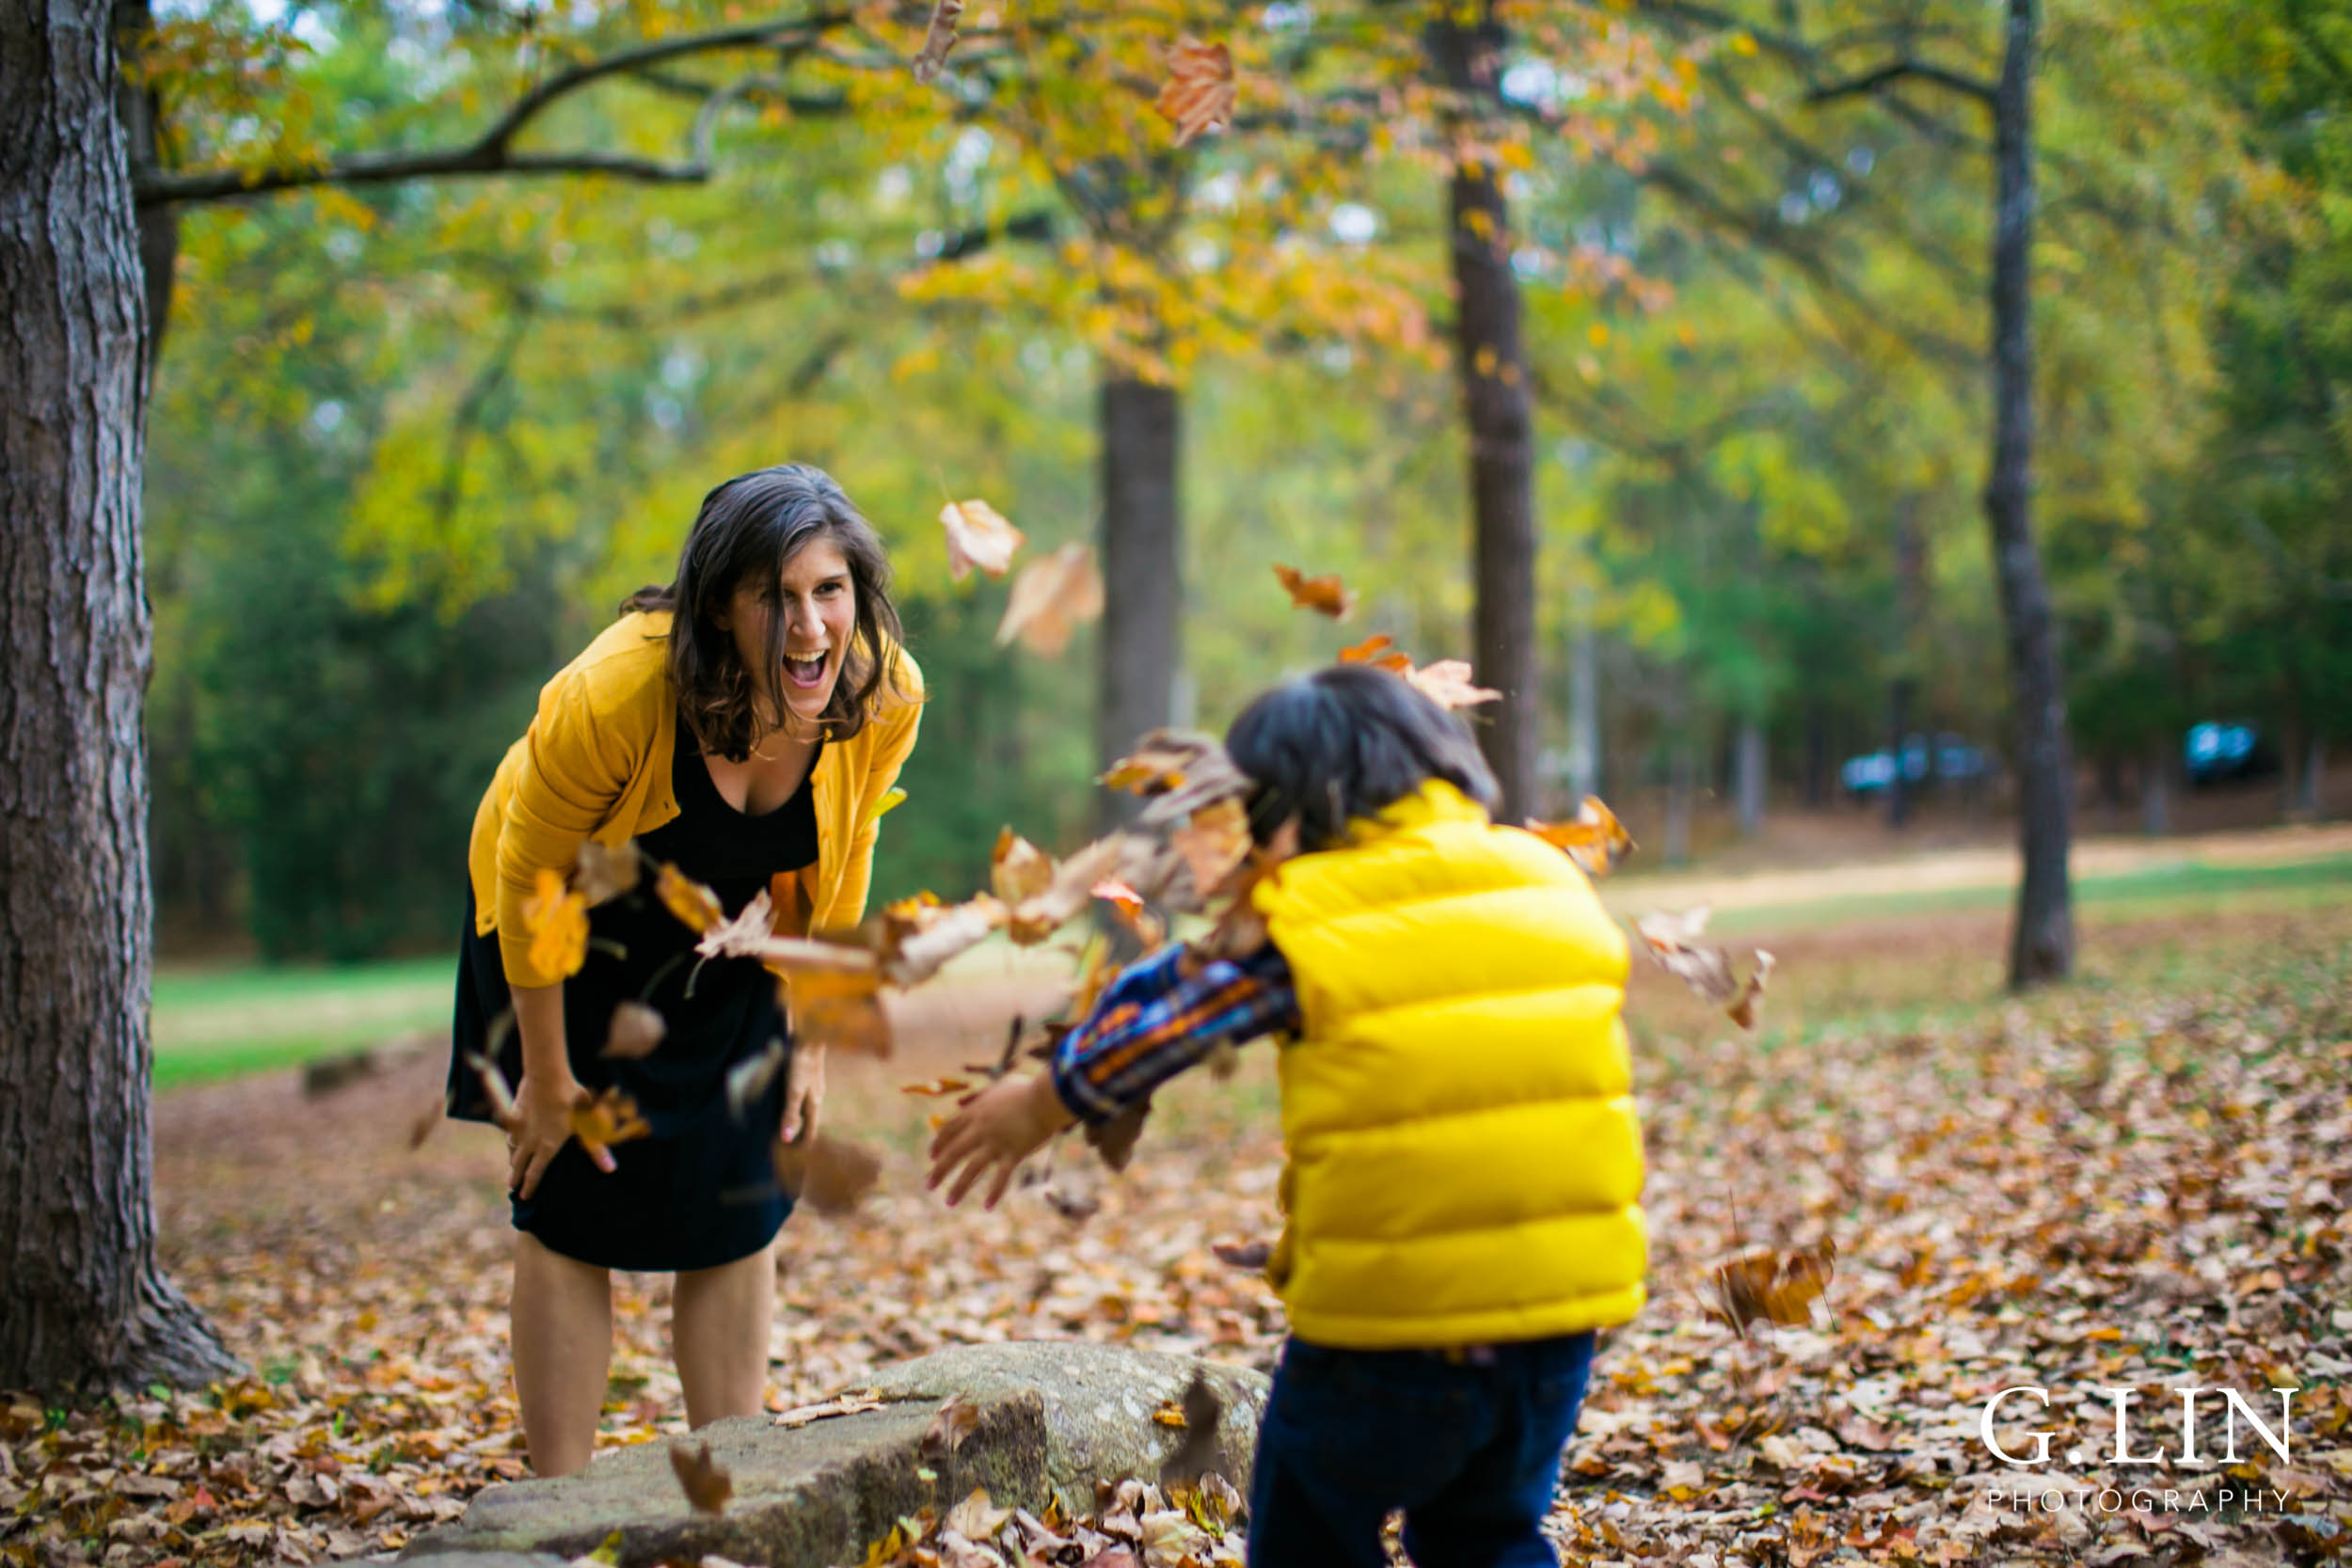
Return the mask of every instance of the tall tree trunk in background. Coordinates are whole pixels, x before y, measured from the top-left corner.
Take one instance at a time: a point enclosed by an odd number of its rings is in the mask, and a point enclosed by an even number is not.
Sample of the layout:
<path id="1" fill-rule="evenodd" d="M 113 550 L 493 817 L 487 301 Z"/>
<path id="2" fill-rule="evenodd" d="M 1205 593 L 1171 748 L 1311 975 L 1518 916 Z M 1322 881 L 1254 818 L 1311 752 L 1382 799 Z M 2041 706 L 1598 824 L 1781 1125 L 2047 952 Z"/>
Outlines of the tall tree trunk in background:
<path id="1" fill-rule="evenodd" d="M 1825 704 L 1819 699 L 1808 697 L 1804 707 L 1805 781 L 1804 785 L 1807 809 L 1816 811 L 1825 808 L 1829 794 L 1829 739 Z"/>
<path id="2" fill-rule="evenodd" d="M 1695 789 L 1695 745 L 1686 734 L 1677 733 L 1669 745 L 1668 772 L 1662 849 L 1663 862 L 1669 866 L 1684 864 L 1689 858 Z"/>
<path id="3" fill-rule="evenodd" d="M 130 67 L 154 28 L 151 0 L 115 0 L 110 19 L 118 52 L 116 108 L 124 135 L 128 165 L 134 178 L 160 167 L 161 98 L 152 87 L 135 81 Z M 146 360 L 151 376 L 168 325 L 179 241 L 179 218 L 176 207 L 155 203 L 135 211 L 145 304 Z"/>
<path id="4" fill-rule="evenodd" d="M 1750 714 L 1740 721 L 1735 753 L 1735 793 L 1739 828 L 1741 837 L 1753 837 L 1761 832 L 1765 814 L 1769 768 L 1768 738 L 1762 720 Z"/>
<path id="5" fill-rule="evenodd" d="M 2175 762 L 2170 734 L 2160 731 L 2150 737 L 2144 749 L 2140 770 L 2142 832 L 2151 836 L 2163 836 L 2170 832 L 2170 797 Z"/>
<path id="6" fill-rule="evenodd" d="M 1180 398 L 1174 388 L 1109 373 L 1100 388 L 1103 515 L 1102 550 L 1106 606 L 1101 630 L 1097 727 L 1097 756 L 1104 765 L 1126 752 L 1138 735 L 1170 721 L 1172 694 L 1181 658 L 1180 620 L 1182 606 L 1179 515 Z M 1106 824 L 1122 819 L 1135 805 L 1131 797 L 1100 791 Z"/>
<path id="7" fill-rule="evenodd" d="M 1909 820 L 1910 784 L 1905 771 L 1906 759 L 1905 741 L 1911 723 L 1910 705 L 1913 682 L 1908 675 L 1898 675 L 1890 684 L 1888 710 L 1888 749 L 1892 766 L 1886 788 L 1886 824 L 1891 830 L 1901 831 Z"/>
<path id="8" fill-rule="evenodd" d="M 1598 641 L 1594 620 L 1591 590 L 1581 586 L 1574 593 L 1569 657 L 1570 681 L 1568 714 L 1568 766 L 1570 793 L 1578 799 L 1601 793 L 1601 738 Z"/>
<path id="9" fill-rule="evenodd" d="M 1893 670 L 1888 693 L 1889 752 L 1894 764 L 1886 794 L 1887 826 L 1897 832 L 1906 827 L 1911 814 L 1912 782 L 1906 773 L 1906 745 L 1915 719 L 1911 708 L 1920 669 L 1930 656 L 1926 625 L 1928 603 L 1928 562 L 1926 542 L 1919 521 L 1920 496 L 1906 492 L 1896 501 L 1893 536 L 1893 569 L 1896 622 L 1893 640 Z"/>
<path id="10" fill-rule="evenodd" d="M 208 1382 L 235 1365 L 155 1263 L 150 1118 L 151 918 L 141 708 L 151 647 L 139 540 L 144 396 L 143 285 L 124 140 L 118 118 L 111 12 L 100 0 L 0 0 L 0 292 L 9 321 L 0 339 L 0 1386 Z"/>
<path id="11" fill-rule="evenodd" d="M 1996 196 L 1992 291 L 1994 428 L 1991 469 L 1985 498 L 2011 676 L 2023 875 L 2015 907 L 2009 980 L 2014 990 L 2070 974 L 2074 958 L 2069 857 L 2073 774 L 2055 618 L 2031 527 L 2031 452 L 2034 425 L 2030 268 L 2035 196 L 2030 98 L 2038 40 L 2038 0 L 2008 0 L 2004 62 L 1994 106 Z"/>
<path id="12" fill-rule="evenodd" d="M 2297 783 L 2296 813 L 2305 818 L 2317 819 L 2323 809 L 2326 743 L 2324 736 L 2314 728 L 2307 738 Z"/>
<path id="13" fill-rule="evenodd" d="M 1522 341 L 1518 280 L 1511 267 L 1507 209 L 1498 167 L 1467 158 L 1456 162 L 1449 191 L 1456 347 L 1470 442 L 1470 475 L 1474 533 L 1473 663 L 1479 683 L 1502 690 L 1502 699 L 1479 710 L 1481 746 L 1503 790 L 1499 819 L 1517 822 L 1534 811 L 1539 694 L 1534 608 L 1536 543 L 1534 505 L 1532 419 Z M 1426 44 L 1437 79 L 1463 106 L 1494 97 L 1505 31 L 1493 21 L 1490 0 L 1473 27 L 1449 16 L 1430 25 Z"/>

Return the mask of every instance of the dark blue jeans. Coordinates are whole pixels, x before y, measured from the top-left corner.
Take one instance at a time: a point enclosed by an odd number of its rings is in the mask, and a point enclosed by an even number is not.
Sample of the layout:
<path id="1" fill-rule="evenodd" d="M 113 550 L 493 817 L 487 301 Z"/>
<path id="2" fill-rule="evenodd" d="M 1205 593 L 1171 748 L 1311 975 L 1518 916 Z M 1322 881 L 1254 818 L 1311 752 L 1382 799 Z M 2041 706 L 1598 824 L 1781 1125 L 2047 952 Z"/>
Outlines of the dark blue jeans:
<path id="1" fill-rule="evenodd" d="M 1390 1510 L 1406 1511 L 1405 1547 L 1421 1568 L 1555 1568 L 1557 1558 L 1538 1528 L 1553 1498 L 1562 1451 L 1573 1430 L 1590 1368 L 1594 1334 L 1500 1345 L 1481 1354 L 1340 1351 L 1291 1339 L 1275 1377 L 1255 1455 L 1248 1542 L 1250 1568 L 1383 1568 L 1381 1528 Z"/>

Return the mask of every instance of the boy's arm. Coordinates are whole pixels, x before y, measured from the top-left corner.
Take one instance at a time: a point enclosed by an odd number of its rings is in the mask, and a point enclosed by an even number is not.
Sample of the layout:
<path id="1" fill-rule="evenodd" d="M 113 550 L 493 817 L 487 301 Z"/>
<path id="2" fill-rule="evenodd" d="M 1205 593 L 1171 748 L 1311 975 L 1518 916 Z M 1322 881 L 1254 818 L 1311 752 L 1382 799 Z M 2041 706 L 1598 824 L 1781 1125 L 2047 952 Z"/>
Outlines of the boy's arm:
<path id="1" fill-rule="evenodd" d="M 1292 972 L 1277 948 L 1270 943 L 1241 959 L 1216 959 L 1196 965 L 1175 945 L 1123 971 L 1089 1016 L 1057 1048 L 1050 1071 L 1056 1092 L 1073 1115 L 1091 1123 L 1110 1119 L 1148 1098 L 1160 1085 L 1226 1046 L 1237 1046 L 1269 1034 L 1299 1032 L 1300 1017 Z"/>
<path id="2" fill-rule="evenodd" d="M 948 1183 L 947 1203 L 954 1205 L 982 1180 L 993 1177 L 984 1203 L 992 1209 L 1002 1199 L 1019 1164 L 1076 1117 L 1103 1120 L 1145 1099 L 1161 1083 L 1219 1048 L 1300 1026 L 1295 990 L 1288 966 L 1271 946 L 1242 960 L 1214 960 L 1192 974 L 1181 949 L 1173 948 L 1123 971 L 1057 1052 L 1050 1072 L 999 1081 L 972 1098 L 933 1137 L 928 1186 Z"/>

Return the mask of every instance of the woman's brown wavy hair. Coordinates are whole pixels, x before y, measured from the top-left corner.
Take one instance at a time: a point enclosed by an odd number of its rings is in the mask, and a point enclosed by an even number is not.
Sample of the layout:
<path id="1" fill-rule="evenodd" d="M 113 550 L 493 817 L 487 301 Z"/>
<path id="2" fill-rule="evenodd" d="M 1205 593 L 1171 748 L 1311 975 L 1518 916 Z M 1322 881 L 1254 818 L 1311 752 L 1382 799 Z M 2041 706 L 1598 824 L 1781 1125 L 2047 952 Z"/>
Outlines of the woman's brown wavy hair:
<path id="1" fill-rule="evenodd" d="M 895 657 L 884 658 L 903 641 L 902 625 L 889 595 L 891 567 L 879 535 L 830 476 L 810 465 L 789 464 L 755 470 L 729 480 L 708 492 L 682 549 L 673 583 L 642 588 L 622 603 L 621 611 L 672 611 L 667 667 L 686 721 L 705 751 L 739 763 L 747 758 L 759 732 L 758 713 L 763 701 L 778 713 L 785 711 L 780 677 L 787 631 L 785 616 L 771 616 L 766 673 L 755 678 L 717 620 L 747 577 L 773 587 L 786 562 L 814 540 L 831 540 L 849 562 L 855 603 L 851 640 L 822 721 L 827 739 L 844 739 L 859 732 L 872 713 L 884 682 L 904 699 Z"/>

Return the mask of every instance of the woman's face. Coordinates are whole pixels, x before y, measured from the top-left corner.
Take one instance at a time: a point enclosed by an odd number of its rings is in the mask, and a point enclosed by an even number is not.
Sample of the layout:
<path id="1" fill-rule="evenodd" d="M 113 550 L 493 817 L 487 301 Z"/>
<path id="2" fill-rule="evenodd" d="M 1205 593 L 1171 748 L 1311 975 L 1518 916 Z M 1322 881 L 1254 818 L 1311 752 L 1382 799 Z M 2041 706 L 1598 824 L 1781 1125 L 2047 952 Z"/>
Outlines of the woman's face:
<path id="1" fill-rule="evenodd" d="M 771 621 L 782 617 L 785 657 L 782 671 L 771 672 L 788 710 L 803 722 L 797 729 L 821 719 L 832 698 L 852 634 L 856 608 L 854 585 L 848 559 L 833 540 L 820 536 L 803 546 L 769 582 L 748 576 L 736 589 L 720 626 L 732 636 L 747 670 L 761 672 L 767 662 Z"/>

